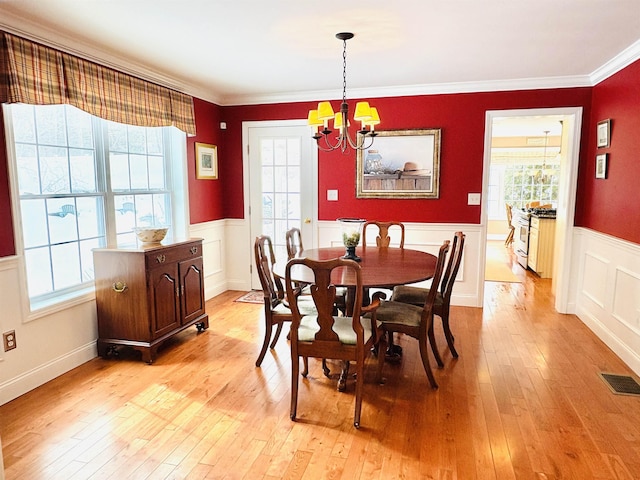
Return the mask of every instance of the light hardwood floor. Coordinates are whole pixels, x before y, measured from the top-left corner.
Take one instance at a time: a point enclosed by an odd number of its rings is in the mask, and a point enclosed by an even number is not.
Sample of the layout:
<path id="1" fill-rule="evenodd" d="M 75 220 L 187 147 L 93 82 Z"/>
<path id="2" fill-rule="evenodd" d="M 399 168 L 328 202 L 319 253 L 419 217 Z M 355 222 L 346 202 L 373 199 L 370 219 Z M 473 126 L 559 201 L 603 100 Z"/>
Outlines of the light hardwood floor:
<path id="1" fill-rule="evenodd" d="M 522 284 L 487 282 L 484 309 L 453 307 L 451 318 L 460 358 L 455 361 L 441 345 L 446 367 L 435 371 L 440 390 L 430 390 L 413 338 L 398 336 L 405 353 L 401 365 L 385 365 L 386 385 L 373 383 L 373 367 L 367 371 L 361 430 L 353 428 L 353 384 L 344 394 L 336 391 L 335 382 L 323 377 L 319 362 L 310 360 L 310 378 L 301 381 L 297 423 L 289 420 L 290 360 L 285 337 L 266 357 L 261 369 L 253 366 L 261 343 L 260 305 L 233 302 L 242 292 L 228 292 L 207 303 L 211 326 L 203 335 L 190 328 L 168 343 L 151 367 L 126 354 L 116 360 L 95 359 L 0 408 L 0 428 L 7 479 L 283 479 L 625 479 L 640 478 L 640 398 L 612 394 L 597 373 L 602 371 L 631 374 L 630 370 L 574 316 L 554 313 L 549 280 L 543 280 L 515 265 L 512 269 L 525 280 Z"/>

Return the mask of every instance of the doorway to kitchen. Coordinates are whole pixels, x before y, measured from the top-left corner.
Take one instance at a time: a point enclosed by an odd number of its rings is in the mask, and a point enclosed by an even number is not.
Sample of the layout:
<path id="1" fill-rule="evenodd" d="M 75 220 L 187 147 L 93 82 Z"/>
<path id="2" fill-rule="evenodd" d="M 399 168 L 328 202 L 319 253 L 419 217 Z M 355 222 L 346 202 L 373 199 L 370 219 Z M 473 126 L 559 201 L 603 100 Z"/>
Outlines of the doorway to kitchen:
<path id="1" fill-rule="evenodd" d="M 505 239 L 508 234 L 508 227 L 505 203 L 510 202 L 518 209 L 551 205 L 555 215 L 552 247 L 552 290 L 556 298 L 556 310 L 563 313 L 568 312 L 569 273 L 577 182 L 577 177 L 582 107 L 499 111 L 490 111 L 486 113 L 482 212 L 483 238 L 482 251 L 486 254 L 487 242 L 499 238 Z"/>

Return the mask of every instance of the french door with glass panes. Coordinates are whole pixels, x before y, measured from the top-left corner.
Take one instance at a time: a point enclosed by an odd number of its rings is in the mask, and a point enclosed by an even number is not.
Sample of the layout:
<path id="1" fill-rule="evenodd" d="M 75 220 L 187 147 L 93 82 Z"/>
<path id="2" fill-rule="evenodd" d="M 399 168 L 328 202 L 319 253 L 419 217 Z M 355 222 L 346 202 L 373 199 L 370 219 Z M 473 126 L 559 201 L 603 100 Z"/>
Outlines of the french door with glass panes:
<path id="1" fill-rule="evenodd" d="M 251 247 L 256 236 L 263 235 L 270 235 L 278 259 L 286 259 L 285 235 L 287 230 L 294 227 L 300 228 L 305 248 L 310 248 L 315 244 L 314 235 L 314 218 L 316 218 L 317 150 L 306 121 L 282 121 L 280 122 L 251 122 L 248 128 L 249 176 L 250 190 Z M 260 283 L 254 268 L 251 283 L 253 289 L 261 289 Z"/>

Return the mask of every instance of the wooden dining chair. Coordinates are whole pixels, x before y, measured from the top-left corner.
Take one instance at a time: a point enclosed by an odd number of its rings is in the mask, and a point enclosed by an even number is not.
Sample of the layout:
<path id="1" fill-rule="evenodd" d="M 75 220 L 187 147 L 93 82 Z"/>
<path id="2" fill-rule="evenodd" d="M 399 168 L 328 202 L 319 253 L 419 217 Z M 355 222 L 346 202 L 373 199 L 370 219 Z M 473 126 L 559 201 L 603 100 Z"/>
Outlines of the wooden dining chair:
<path id="1" fill-rule="evenodd" d="M 375 243 L 377 247 L 390 247 L 392 239 L 389 233 L 390 229 L 394 230 L 399 229 L 400 233 L 398 248 L 404 248 L 405 228 L 403 223 L 392 221 L 387 222 L 375 221 L 368 221 L 363 224 L 362 239 L 362 244 L 364 248 L 368 243 L 367 238 L 367 231 L 377 230 L 376 231 Z M 370 293 L 369 289 L 365 289 L 364 298 L 365 304 L 370 301 Z M 391 294 L 391 292 L 387 292 L 387 296 Z M 369 237 L 371 239 L 371 232 Z"/>
<path id="2" fill-rule="evenodd" d="M 404 223 L 392 221 L 388 222 L 372 221 L 368 221 L 363 224 L 362 245 L 367 246 L 367 230 L 371 230 L 373 226 L 377 227 L 376 246 L 381 247 L 390 247 L 392 238 L 389 234 L 389 230 L 399 228 L 400 232 L 399 249 L 404 247 L 405 230 Z"/>
<path id="3" fill-rule="evenodd" d="M 256 238 L 254 245 L 254 253 L 257 272 L 263 290 L 264 310 L 264 337 L 262 346 L 255 364 L 257 368 L 261 365 L 268 348 L 274 348 L 282 330 L 284 323 L 292 321 L 292 313 L 285 298 L 285 291 L 281 279 L 273 274 L 272 267 L 276 261 L 272 242 L 269 236 L 263 235 Z M 315 313 L 315 307 L 310 299 L 302 300 L 298 308 L 307 313 Z M 272 336 L 274 325 L 277 329 Z"/>
<path id="4" fill-rule="evenodd" d="M 293 227 L 286 232 L 285 236 L 288 259 L 298 256 L 304 251 L 304 249 L 301 232 L 299 228 Z"/>
<path id="5" fill-rule="evenodd" d="M 393 289 L 392 300 L 397 302 L 406 303 L 418 306 L 422 306 L 431 290 L 437 290 L 433 311 L 436 316 L 440 317 L 442 321 L 444 334 L 450 351 L 454 358 L 458 358 L 458 353 L 455 348 L 454 341 L 455 340 L 450 328 L 450 307 L 452 291 L 461 263 L 466 235 L 463 232 L 459 231 L 454 234 L 453 242 L 446 269 L 442 277 L 439 289 L 437 287 L 438 283 L 434 280 L 430 289 L 406 285 L 398 286 Z M 435 337 L 432 330 L 430 334 L 432 349 L 437 362 L 440 367 L 444 366 L 435 341 Z"/>
<path id="6" fill-rule="evenodd" d="M 287 231 L 285 236 L 288 259 L 301 256 L 304 250 L 304 246 L 300 229 L 293 227 Z M 335 308 L 343 313 L 346 313 L 347 303 L 347 289 L 344 287 L 337 287 Z"/>
<path id="7" fill-rule="evenodd" d="M 505 204 L 506 208 L 507 219 L 509 230 L 509 231 L 505 240 L 505 246 L 509 246 L 514 240 L 515 228 L 512 224 L 512 205 L 508 204 Z"/>
<path id="8" fill-rule="evenodd" d="M 366 307 L 362 307 L 362 284 L 361 267 L 356 261 L 339 258 L 322 261 L 317 261 L 305 258 L 292 258 L 286 265 L 285 282 L 287 295 L 295 300 L 290 303 L 293 318 L 290 337 L 292 368 L 291 403 L 290 416 L 292 420 L 296 420 L 298 393 L 299 371 L 299 357 L 310 357 L 341 360 L 345 362 L 354 362 L 356 370 L 354 427 L 359 428 L 361 413 L 365 358 L 380 339 L 382 349 L 385 345 L 384 337 L 375 319 L 375 315 L 370 318 L 361 317 L 365 313 L 373 313 L 380 304 L 379 299 Z M 348 317 L 334 315 L 333 308 L 335 302 L 336 288 L 331 282 L 331 272 L 338 266 L 352 271 L 356 279 L 355 303 L 352 316 Z M 311 293 L 317 314 L 304 314 L 300 304 L 300 297 L 294 295 L 295 284 L 292 280 L 291 270 L 305 267 L 312 270 L 314 281 L 311 285 Z M 381 380 L 381 365 L 379 365 L 377 379 Z"/>
<path id="9" fill-rule="evenodd" d="M 433 324 L 434 306 L 436 298 L 437 290 L 431 289 L 421 307 L 392 300 L 382 302 L 373 315 L 381 325 L 383 330 L 390 335 L 396 332 L 405 334 L 417 339 L 422 363 L 432 388 L 436 389 L 438 386 L 430 366 L 428 350 L 428 345 L 432 340 Z M 432 282 L 436 285 L 440 282 L 443 272 L 450 241 L 446 240 L 440 248 Z M 385 359 L 384 350 L 380 350 L 378 356 L 378 369 L 381 374 Z M 373 297 L 375 303 L 383 293 L 377 291 Z"/>

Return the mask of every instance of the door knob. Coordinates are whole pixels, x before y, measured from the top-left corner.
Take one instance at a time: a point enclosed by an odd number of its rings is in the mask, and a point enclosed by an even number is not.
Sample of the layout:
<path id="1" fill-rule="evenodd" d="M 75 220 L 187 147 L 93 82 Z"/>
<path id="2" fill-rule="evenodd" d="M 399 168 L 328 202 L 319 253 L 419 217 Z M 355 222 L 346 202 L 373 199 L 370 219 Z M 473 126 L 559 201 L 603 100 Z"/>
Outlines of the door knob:
<path id="1" fill-rule="evenodd" d="M 305 218 L 304 221 L 305 224 L 309 224 L 311 223 L 311 219 L 309 218 Z"/>

